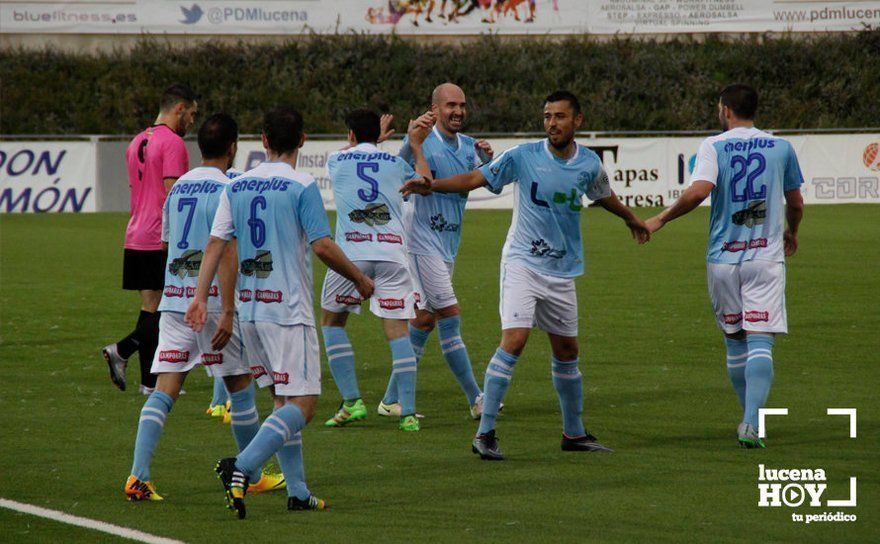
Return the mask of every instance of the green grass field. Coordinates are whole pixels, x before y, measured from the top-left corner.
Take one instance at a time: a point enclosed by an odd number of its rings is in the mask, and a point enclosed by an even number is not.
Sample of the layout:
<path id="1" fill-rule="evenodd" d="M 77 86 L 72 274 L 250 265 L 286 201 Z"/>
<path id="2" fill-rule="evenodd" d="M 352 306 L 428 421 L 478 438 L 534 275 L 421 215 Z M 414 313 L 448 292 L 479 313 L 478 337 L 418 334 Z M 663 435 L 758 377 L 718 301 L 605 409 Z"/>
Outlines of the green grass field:
<path id="1" fill-rule="evenodd" d="M 703 258 L 707 217 L 705 208 L 668 226 L 647 246 L 637 247 L 622 223 L 601 210 L 586 209 L 584 219 L 588 272 L 578 281 L 587 426 L 617 453 L 606 455 L 561 453 L 559 409 L 550 379 L 548 340 L 536 332 L 518 366 L 498 428 L 507 462 L 483 463 L 469 451 L 475 423 L 467 417 L 467 406 L 432 337 L 418 376 L 418 408 L 426 414 L 420 434 L 399 433 L 395 422 L 373 415 L 390 370 L 390 353 L 373 316 L 349 320 L 362 390 L 372 411 L 365 422 L 342 430 L 327 430 L 320 425 L 340 401 L 327 366 L 318 417 L 304 433 L 307 476 L 313 492 L 331 501 L 331 511 L 288 514 L 283 493 L 248 497 L 248 520 L 240 521 L 224 508 L 221 488 L 211 469 L 216 458 L 235 454 L 231 431 L 204 416 L 212 385 L 201 370 L 194 371 L 166 426 L 151 472 L 165 503 L 126 503 L 121 489 L 129 473 L 138 414 L 144 399 L 131 390 L 122 394 L 111 385 L 98 348 L 128 332 L 137 317 L 138 295 L 120 290 L 123 214 L 0 216 L 0 361 L 0 496 L 190 542 L 459 542 L 742 542 L 866 542 L 880 535 L 880 401 L 877 396 L 880 311 L 877 297 L 880 223 L 877 206 L 808 206 L 798 255 L 789 261 L 787 298 L 791 335 L 776 342 L 776 380 L 769 406 L 790 408 L 790 416 L 771 419 L 768 450 L 747 452 L 735 446 L 738 405 L 727 380 L 722 339 L 709 308 Z M 510 212 L 469 212 L 454 281 L 463 310 L 463 332 L 479 381 L 499 338 L 498 262 Z M 758 508 L 757 464 L 775 468 L 823 468 L 829 477 L 825 499 L 846 499 L 848 476 L 858 476 L 858 508 Z M 115 541 L 110 536 L 0 509 L 0 542 Z M 858 515 L 855 523 L 795 524 L 790 515 L 841 510 Z M 846 418 L 825 416 L 826 407 L 858 408 L 858 439 L 849 439 Z M 259 395 L 261 414 L 269 412 L 268 394 Z M 136 360 L 132 360 L 128 381 L 136 383 Z"/>

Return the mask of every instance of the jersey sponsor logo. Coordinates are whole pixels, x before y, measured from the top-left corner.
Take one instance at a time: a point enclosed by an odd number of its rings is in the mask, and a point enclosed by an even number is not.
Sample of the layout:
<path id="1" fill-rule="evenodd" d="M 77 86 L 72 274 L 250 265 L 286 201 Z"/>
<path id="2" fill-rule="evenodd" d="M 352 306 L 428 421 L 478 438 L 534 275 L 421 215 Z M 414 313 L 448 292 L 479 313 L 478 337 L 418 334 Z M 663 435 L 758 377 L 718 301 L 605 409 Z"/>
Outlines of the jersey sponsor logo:
<path id="1" fill-rule="evenodd" d="M 172 259 L 168 266 L 169 271 L 172 275 L 176 275 L 182 279 L 186 277 L 197 277 L 198 275 L 203 256 L 202 250 L 186 250 L 180 257 Z"/>
<path id="2" fill-rule="evenodd" d="M 739 323 L 742 319 L 742 313 L 731 313 L 729 314 L 724 314 L 723 317 L 724 322 L 731 325 Z"/>
<path id="3" fill-rule="evenodd" d="M 388 233 L 377 233 L 377 241 L 381 243 L 403 244 L 403 238 L 399 235 Z"/>
<path id="4" fill-rule="evenodd" d="M 735 252 L 744 251 L 748 249 L 766 248 L 768 244 L 767 238 L 758 238 L 747 241 L 724 242 L 722 246 L 722 251 Z"/>
<path id="5" fill-rule="evenodd" d="M 247 302 L 251 301 L 253 297 L 253 293 L 252 290 L 246 289 L 242 289 L 239 294 L 239 298 L 241 302 Z"/>
<path id="6" fill-rule="evenodd" d="M 348 214 L 349 219 L 355 223 L 363 223 L 369 226 L 384 225 L 388 223 L 391 219 L 391 215 L 386 204 L 369 204 L 363 209 L 355 209 Z"/>
<path id="7" fill-rule="evenodd" d="M 172 350 L 164 350 L 159 352 L 159 361 L 163 362 L 176 363 L 184 363 L 189 361 L 190 351 Z"/>
<path id="8" fill-rule="evenodd" d="M 391 310 L 398 309 L 402 309 L 405 307 L 405 303 L 404 299 L 386 298 L 379 298 L 378 300 L 380 308 Z"/>
<path id="9" fill-rule="evenodd" d="M 245 178 L 232 182 L 230 189 L 232 193 L 237 193 L 243 191 L 251 191 L 261 194 L 267 191 L 287 191 L 292 181 L 281 178 L 262 179 L 254 178 Z"/>
<path id="10" fill-rule="evenodd" d="M 430 223 L 429 228 L 434 231 L 441 232 L 456 232 L 460 230 L 460 224 L 453 223 L 449 223 L 443 215 L 442 213 L 430 216 Z"/>
<path id="11" fill-rule="evenodd" d="M 260 290 L 256 290 L 256 294 L 255 298 L 257 302 L 270 303 L 278 303 L 282 302 L 282 292 L 279 290 Z"/>
<path id="12" fill-rule="evenodd" d="M 350 295 L 335 295 L 335 302 L 339 304 L 352 305 L 359 305 L 362 303 L 362 299 L 358 297 Z"/>
<path id="13" fill-rule="evenodd" d="M 202 356 L 201 363 L 205 366 L 209 366 L 213 365 L 222 364 L 223 360 L 223 353 L 203 353 Z"/>
<path id="14" fill-rule="evenodd" d="M 190 286 L 182 287 L 184 286 L 167 285 L 163 293 L 164 296 L 170 298 L 182 297 L 190 298 L 194 297 L 196 292 L 196 287 Z M 214 297 L 218 296 L 219 292 L 217 285 L 212 285 L 209 290 L 209 297 Z"/>
<path id="15" fill-rule="evenodd" d="M 553 202 L 556 204 L 568 204 L 568 208 L 572 211 L 579 212 L 583 206 L 579 195 L 576 189 L 572 188 L 569 194 L 561 192 L 555 192 L 553 195 Z"/>
<path id="16" fill-rule="evenodd" d="M 530 252 L 533 255 L 541 257 L 547 257 L 557 259 L 563 258 L 568 252 L 564 249 L 559 249 L 553 248 L 543 239 L 539 239 L 537 240 L 532 240 Z"/>
<path id="17" fill-rule="evenodd" d="M 337 161 L 341 162 L 342 161 L 352 160 L 361 161 L 371 161 L 378 160 L 394 162 L 399 158 L 386 152 L 369 153 L 355 152 L 345 152 L 347 153 L 342 153 L 337 156 Z"/>
<path id="18" fill-rule="evenodd" d="M 745 320 L 748 322 L 757 322 L 761 321 L 768 322 L 769 320 L 769 311 L 757 311 L 754 310 L 750 311 L 745 311 Z"/>
<path id="19" fill-rule="evenodd" d="M 255 276 L 262 279 L 269 277 L 273 269 L 273 259 L 270 251 L 266 250 L 258 250 L 253 259 L 246 259 L 240 263 L 241 274 L 245 276 Z"/>
<path id="20" fill-rule="evenodd" d="M 175 183 L 168 196 L 179 195 L 214 194 L 224 186 L 214 181 L 194 182 L 187 182 L 181 183 Z"/>
<path id="21" fill-rule="evenodd" d="M 754 138 L 746 141 L 728 142 L 724 144 L 724 152 L 737 151 L 749 151 L 755 149 L 762 149 L 766 148 L 769 149 L 775 147 L 775 140 L 767 138 Z"/>
<path id="22" fill-rule="evenodd" d="M 273 371 L 273 380 L 275 384 L 285 384 L 285 385 L 289 383 L 289 374 L 275 371 Z"/>
<path id="23" fill-rule="evenodd" d="M 346 241 L 358 243 L 359 242 L 372 241 L 374 236 L 370 233 L 363 233 L 356 231 L 351 232 L 345 232 L 345 239 Z"/>
<path id="24" fill-rule="evenodd" d="M 252 366 L 250 368 L 252 375 L 253 379 L 257 379 L 263 376 L 267 375 L 267 371 L 265 367 L 260 365 Z"/>
<path id="25" fill-rule="evenodd" d="M 756 225 L 763 224 L 766 216 L 766 200 L 757 200 L 750 202 L 746 208 L 732 214 L 731 219 L 732 223 L 736 225 L 743 225 L 750 228 Z"/>

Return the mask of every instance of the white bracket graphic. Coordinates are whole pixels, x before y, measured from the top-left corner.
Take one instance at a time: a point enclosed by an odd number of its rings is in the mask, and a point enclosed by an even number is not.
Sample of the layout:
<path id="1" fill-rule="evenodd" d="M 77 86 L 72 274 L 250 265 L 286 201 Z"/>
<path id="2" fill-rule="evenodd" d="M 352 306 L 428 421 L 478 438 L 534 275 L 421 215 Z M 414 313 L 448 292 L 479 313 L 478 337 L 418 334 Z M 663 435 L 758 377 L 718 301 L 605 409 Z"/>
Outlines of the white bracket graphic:
<path id="1" fill-rule="evenodd" d="M 828 500 L 826 504 L 829 507 L 853 507 L 857 506 L 857 477 L 850 477 L 850 494 L 848 500 Z"/>
<path id="2" fill-rule="evenodd" d="M 790 411 L 786 408 L 762 408 L 758 410 L 758 432 L 759 438 L 766 438 L 765 420 L 765 416 L 770 415 L 776 415 L 787 416 Z"/>
<path id="3" fill-rule="evenodd" d="M 857 428 L 857 409 L 853 408 L 827 408 L 827 415 L 847 415 L 850 419 L 850 438 L 856 438 Z"/>

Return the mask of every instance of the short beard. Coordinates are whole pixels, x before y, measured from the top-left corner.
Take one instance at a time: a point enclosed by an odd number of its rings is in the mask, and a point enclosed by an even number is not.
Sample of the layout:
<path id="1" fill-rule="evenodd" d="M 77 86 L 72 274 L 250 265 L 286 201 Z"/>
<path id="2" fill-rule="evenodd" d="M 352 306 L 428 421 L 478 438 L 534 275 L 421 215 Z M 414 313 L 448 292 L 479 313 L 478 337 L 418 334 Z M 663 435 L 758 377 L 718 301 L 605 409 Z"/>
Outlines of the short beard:
<path id="1" fill-rule="evenodd" d="M 573 142 L 574 138 L 572 137 L 568 138 L 567 140 L 562 143 L 558 144 L 554 144 L 552 140 L 548 134 L 548 142 L 549 142 L 551 146 L 558 150 L 563 150 L 566 148 Z"/>

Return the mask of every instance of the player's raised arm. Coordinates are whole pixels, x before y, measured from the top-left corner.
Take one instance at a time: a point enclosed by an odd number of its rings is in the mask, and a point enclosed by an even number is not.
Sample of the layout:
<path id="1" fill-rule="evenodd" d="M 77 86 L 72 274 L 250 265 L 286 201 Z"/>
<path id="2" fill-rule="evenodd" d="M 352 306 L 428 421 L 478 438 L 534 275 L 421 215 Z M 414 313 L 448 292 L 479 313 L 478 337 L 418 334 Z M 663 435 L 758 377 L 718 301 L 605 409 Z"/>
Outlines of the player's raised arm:
<path id="1" fill-rule="evenodd" d="M 674 204 L 645 222 L 652 233 L 657 231 L 670 221 L 688 213 L 699 206 L 710 194 L 715 185 L 711 182 L 702 180 L 697 180 L 688 187 Z"/>
<path id="2" fill-rule="evenodd" d="M 222 350 L 232 335 L 235 312 L 235 290 L 238 270 L 237 253 L 237 245 L 234 238 L 231 243 L 226 244 L 219 266 L 218 275 L 222 310 L 219 317 L 216 331 L 211 341 L 213 350 L 218 351 Z"/>

